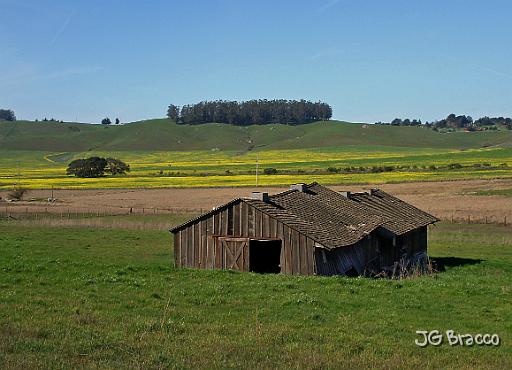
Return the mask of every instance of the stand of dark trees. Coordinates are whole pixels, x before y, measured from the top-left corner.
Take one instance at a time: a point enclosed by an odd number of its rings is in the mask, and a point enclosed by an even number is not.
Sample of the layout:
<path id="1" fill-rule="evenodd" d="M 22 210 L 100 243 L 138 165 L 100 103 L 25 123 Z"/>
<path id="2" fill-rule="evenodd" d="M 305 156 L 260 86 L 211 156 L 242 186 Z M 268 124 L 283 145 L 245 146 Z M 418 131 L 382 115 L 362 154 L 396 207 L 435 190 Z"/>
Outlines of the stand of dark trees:
<path id="1" fill-rule="evenodd" d="M 510 130 L 512 130 L 512 118 L 496 117 L 491 118 L 486 116 L 475 120 L 470 116 L 450 114 L 445 119 L 429 122 L 428 121 L 424 124 L 418 119 L 403 119 L 397 118 L 388 123 L 376 122 L 378 124 L 397 126 L 418 126 L 423 125 L 429 128 L 436 129 L 442 129 L 446 128 L 451 129 L 463 129 L 471 131 L 480 129 L 480 128 L 489 126 L 494 127 L 501 125 L 506 127 Z"/>
<path id="2" fill-rule="evenodd" d="M 16 121 L 16 117 L 14 111 L 7 109 L 0 109 L 0 122 L 1 120 L 12 121 Z"/>
<path id="3" fill-rule="evenodd" d="M 67 175 L 75 175 L 76 177 L 87 178 L 101 177 L 108 173 L 112 175 L 121 175 L 130 171 L 130 166 L 121 160 L 112 158 L 95 157 L 97 156 L 84 159 L 77 159 L 70 162 L 66 171 Z"/>
<path id="4" fill-rule="evenodd" d="M 64 121 L 62 120 L 57 120 L 53 118 L 47 119 L 46 117 L 40 121 L 36 117 L 35 122 L 51 122 L 64 123 Z"/>
<path id="5" fill-rule="evenodd" d="M 180 124 L 224 123 L 244 126 L 246 125 L 280 123 L 281 124 L 302 124 L 322 120 L 329 120 L 332 116 L 332 109 L 328 104 L 321 102 L 314 102 L 303 100 L 298 101 L 294 100 L 253 100 L 241 102 L 217 100 L 218 101 L 203 101 L 199 103 L 190 105 L 184 105 L 181 109 L 177 106 L 170 104 L 166 116 Z"/>
<path id="6" fill-rule="evenodd" d="M 505 125 L 510 129 L 512 129 L 512 118 L 498 117 L 489 117 L 485 116 L 474 121 L 475 125 L 480 126 Z"/>

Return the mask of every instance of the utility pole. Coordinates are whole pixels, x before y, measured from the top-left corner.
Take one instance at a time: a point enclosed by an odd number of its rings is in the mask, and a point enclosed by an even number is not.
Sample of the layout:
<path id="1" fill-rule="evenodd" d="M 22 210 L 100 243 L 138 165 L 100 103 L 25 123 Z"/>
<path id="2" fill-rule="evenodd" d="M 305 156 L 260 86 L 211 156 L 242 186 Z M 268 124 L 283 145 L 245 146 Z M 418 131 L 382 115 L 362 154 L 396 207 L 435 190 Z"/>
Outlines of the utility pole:
<path id="1" fill-rule="evenodd" d="M 18 178 L 17 185 L 19 188 L 21 180 L 20 177 L 20 164 L 18 160 L 17 162 L 17 180 Z"/>
<path id="2" fill-rule="evenodd" d="M 256 167 L 256 187 L 258 187 L 258 180 L 259 164 L 259 154 L 257 154 Z"/>

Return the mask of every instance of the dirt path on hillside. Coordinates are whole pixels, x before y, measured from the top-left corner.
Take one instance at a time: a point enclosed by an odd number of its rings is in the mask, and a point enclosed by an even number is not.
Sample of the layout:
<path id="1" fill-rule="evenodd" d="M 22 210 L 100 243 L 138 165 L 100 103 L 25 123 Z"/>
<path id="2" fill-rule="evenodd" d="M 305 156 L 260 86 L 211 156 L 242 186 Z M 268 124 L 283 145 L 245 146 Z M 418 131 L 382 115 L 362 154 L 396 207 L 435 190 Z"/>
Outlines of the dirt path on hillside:
<path id="1" fill-rule="evenodd" d="M 79 212 L 94 211 L 118 213 L 127 213 L 131 208 L 134 213 L 153 213 L 155 209 L 172 211 L 181 210 L 189 210 L 204 211 L 235 198 L 250 196 L 252 191 L 267 191 L 272 194 L 288 189 L 283 187 L 254 188 L 248 187 L 236 187 L 232 188 L 154 189 L 136 189 L 112 190 L 108 189 L 86 190 L 54 190 L 56 203 L 51 204 L 46 201 L 51 195 L 51 190 L 30 190 L 25 198 L 42 199 L 37 201 L 10 203 L 0 202 L 0 212 L 5 212 L 5 207 L 14 212 L 34 212 L 38 211 L 59 212 Z M 488 218 L 490 223 L 506 218 L 512 223 L 512 197 L 496 196 L 483 196 L 473 195 L 478 191 L 487 190 L 512 189 L 512 180 L 467 180 L 463 181 L 431 182 L 391 184 L 383 184 L 378 187 L 443 219 L 460 219 L 469 217 L 475 220 Z M 370 189 L 370 186 L 330 186 L 335 190 L 363 191 Z M 1 191 L 0 195 L 4 200 L 7 192 Z"/>

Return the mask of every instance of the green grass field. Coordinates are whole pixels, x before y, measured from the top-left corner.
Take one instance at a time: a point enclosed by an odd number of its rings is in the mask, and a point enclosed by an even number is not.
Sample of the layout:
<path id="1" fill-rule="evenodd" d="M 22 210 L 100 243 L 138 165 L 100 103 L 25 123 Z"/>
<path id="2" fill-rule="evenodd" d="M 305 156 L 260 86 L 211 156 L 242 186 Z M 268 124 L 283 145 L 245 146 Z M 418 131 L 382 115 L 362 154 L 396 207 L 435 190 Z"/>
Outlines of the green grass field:
<path id="1" fill-rule="evenodd" d="M 159 231 L 99 230 L 84 228 L 52 228 L 20 224 L 15 221 L 0 221 L 0 368 L 7 368 L 315 368 L 475 368 L 504 369 L 512 367 L 512 238 L 510 228 L 494 225 L 471 225 L 441 224 L 431 229 L 429 254 L 446 265 L 446 271 L 435 275 L 399 281 L 332 277 L 307 277 L 197 270 L 178 270 L 173 267 L 171 238 L 168 233 Z M 459 333 L 498 333 L 503 341 L 500 347 L 451 347 L 447 344 L 421 349 L 414 344 L 416 330 L 444 330 L 452 329 Z"/>
<path id="2" fill-rule="evenodd" d="M 484 178 L 512 178 L 512 131 L 438 133 L 424 128 L 354 124 L 332 121 L 299 126 L 273 125 L 242 127 L 219 124 L 191 126 L 176 125 L 166 120 L 154 120 L 109 127 L 95 125 L 59 123 L 0 122 L 0 189 L 10 189 L 16 184 L 28 188 L 119 188 L 154 187 L 246 186 L 255 184 L 255 167 L 258 160 L 260 170 L 259 185 L 285 185 L 295 182 L 319 181 L 325 184 L 379 183 L 411 181 L 427 181 Z M 116 157 L 130 164 L 132 169 L 128 176 L 82 179 L 66 176 L 65 171 L 67 164 L 73 159 L 89 157 L 93 155 Z M 349 167 L 361 167 L 367 169 L 358 173 L 329 173 L 328 168 L 343 169 Z M 373 173 L 369 169 L 379 166 L 394 166 L 393 172 Z M 262 175 L 266 168 L 276 168 L 277 175 Z M 463 168 L 446 168 L 452 164 L 460 164 Z"/>

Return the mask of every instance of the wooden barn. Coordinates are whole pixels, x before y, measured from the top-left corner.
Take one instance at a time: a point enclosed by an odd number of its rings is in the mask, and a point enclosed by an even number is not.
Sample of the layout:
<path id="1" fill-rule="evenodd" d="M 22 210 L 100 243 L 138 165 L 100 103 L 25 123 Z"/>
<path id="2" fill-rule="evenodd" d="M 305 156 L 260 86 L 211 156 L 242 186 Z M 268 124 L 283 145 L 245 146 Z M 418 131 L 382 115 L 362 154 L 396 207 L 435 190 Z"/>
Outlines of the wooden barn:
<path id="1" fill-rule="evenodd" d="M 292 185 L 289 190 L 270 196 L 266 193 L 252 193 L 252 197 L 235 199 L 171 230 L 174 235 L 175 262 L 177 267 L 220 269 L 228 269 L 266 273 L 276 273 L 314 275 L 368 275 L 396 269 L 397 265 L 420 263 L 425 260 L 427 249 L 427 226 L 437 221 L 435 217 L 378 189 L 359 193 L 337 192 L 316 183 Z"/>

